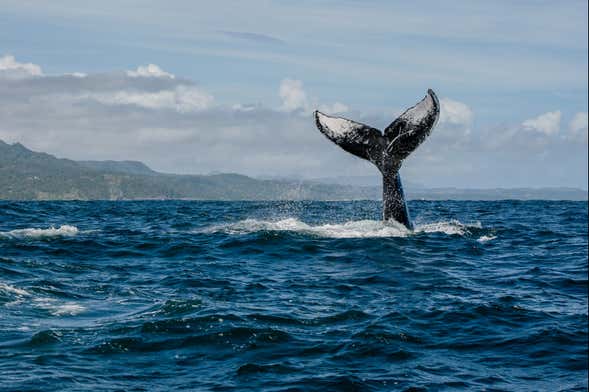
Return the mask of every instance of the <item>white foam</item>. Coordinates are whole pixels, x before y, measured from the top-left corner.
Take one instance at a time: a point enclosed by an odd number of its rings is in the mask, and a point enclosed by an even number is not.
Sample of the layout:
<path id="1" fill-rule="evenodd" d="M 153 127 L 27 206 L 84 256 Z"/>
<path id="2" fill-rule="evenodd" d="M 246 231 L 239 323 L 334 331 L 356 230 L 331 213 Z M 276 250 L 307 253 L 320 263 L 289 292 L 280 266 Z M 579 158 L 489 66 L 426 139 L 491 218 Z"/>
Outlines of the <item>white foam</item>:
<path id="1" fill-rule="evenodd" d="M 0 291 L 14 296 L 14 300 L 3 305 L 6 307 L 22 306 L 22 304 L 26 302 L 38 309 L 48 310 L 53 316 L 75 315 L 81 313 L 87 309 L 83 306 L 74 302 L 59 302 L 56 298 L 42 297 L 36 297 L 26 290 L 4 283 L 0 282 Z"/>
<path id="2" fill-rule="evenodd" d="M 52 314 L 57 316 L 66 315 L 75 315 L 80 313 L 86 310 L 87 309 L 83 306 L 75 303 L 65 303 L 67 304 L 58 305 L 54 307 L 51 311 Z"/>
<path id="3" fill-rule="evenodd" d="M 2 291 L 6 293 L 8 293 L 19 296 L 26 296 L 30 295 L 26 290 L 7 284 L 0 282 L 0 291 Z"/>
<path id="4" fill-rule="evenodd" d="M 36 228 L 30 228 L 13 230 L 5 232 L 0 232 L 0 237 L 9 238 L 46 238 L 66 236 L 73 236 L 78 235 L 79 231 L 77 227 L 69 225 L 62 225 L 58 228 L 52 227 L 46 229 Z"/>
<path id="5" fill-rule="evenodd" d="M 416 225 L 415 229 L 415 233 L 431 233 L 440 232 L 449 235 L 460 235 L 462 236 L 470 233 L 470 228 L 475 228 L 479 229 L 483 227 L 480 222 L 476 222 L 467 224 L 463 224 L 457 220 L 449 220 L 451 221 L 446 221 L 431 223 L 426 224 Z"/>
<path id="6" fill-rule="evenodd" d="M 496 236 L 492 235 L 486 236 L 488 235 L 484 235 L 477 239 L 477 242 L 482 243 L 490 241 L 497 238 Z"/>
<path id="7" fill-rule="evenodd" d="M 56 299 L 50 298 L 42 297 L 40 298 L 36 298 L 33 300 L 34 306 L 40 309 L 48 310 L 51 314 L 56 316 L 71 315 L 75 315 L 80 313 L 86 310 L 86 308 L 74 302 L 59 303 Z"/>
<path id="8" fill-rule="evenodd" d="M 451 235 L 463 235 L 468 234 L 471 227 L 482 228 L 479 222 L 472 224 L 463 224 L 456 220 L 418 225 L 416 226 L 414 231 L 410 231 L 402 225 L 394 221 L 385 223 L 381 221 L 367 220 L 351 221 L 339 224 L 329 224 L 311 225 L 294 218 L 288 218 L 274 221 L 267 220 L 248 219 L 233 223 L 209 227 L 202 231 L 211 233 L 220 232 L 231 234 L 244 234 L 262 231 L 287 231 L 333 238 L 359 238 L 382 237 L 405 237 L 418 233 L 432 233 L 439 232 Z"/>

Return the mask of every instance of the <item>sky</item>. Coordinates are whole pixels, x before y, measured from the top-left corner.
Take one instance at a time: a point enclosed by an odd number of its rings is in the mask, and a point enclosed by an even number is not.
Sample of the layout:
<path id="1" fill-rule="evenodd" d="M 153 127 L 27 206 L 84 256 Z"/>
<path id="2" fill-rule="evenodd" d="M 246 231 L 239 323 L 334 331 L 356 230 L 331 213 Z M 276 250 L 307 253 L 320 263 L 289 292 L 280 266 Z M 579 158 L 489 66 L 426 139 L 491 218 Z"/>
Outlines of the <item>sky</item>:
<path id="1" fill-rule="evenodd" d="M 71 159 L 141 160 L 157 171 L 183 173 L 235 172 L 258 177 L 379 177 L 375 166 L 342 151 L 317 131 L 311 113 L 316 109 L 383 129 L 405 110 L 423 98 L 430 87 L 441 100 L 441 119 L 429 138 L 405 161 L 401 170 L 404 180 L 425 186 L 474 188 L 566 186 L 587 189 L 588 121 L 588 10 L 586 1 L 425 1 L 403 2 L 377 1 L 182 1 L 52 1 L 0 0 L 0 140 Z"/>

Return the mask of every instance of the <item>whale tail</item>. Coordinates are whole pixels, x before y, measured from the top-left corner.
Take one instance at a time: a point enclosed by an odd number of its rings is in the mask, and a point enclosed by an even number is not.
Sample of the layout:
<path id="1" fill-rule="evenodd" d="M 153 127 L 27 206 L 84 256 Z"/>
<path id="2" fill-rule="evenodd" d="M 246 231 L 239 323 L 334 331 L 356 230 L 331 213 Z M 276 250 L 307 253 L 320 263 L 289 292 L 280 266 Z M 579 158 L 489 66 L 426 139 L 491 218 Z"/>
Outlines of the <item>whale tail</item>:
<path id="1" fill-rule="evenodd" d="M 329 116 L 318 111 L 314 111 L 315 121 L 318 129 L 329 139 L 346 151 L 359 157 L 370 161 L 379 169 L 383 177 L 383 219 L 387 221 L 393 219 L 403 224 L 411 230 L 412 227 L 403 192 L 401 180 L 398 172 L 404 159 L 408 156 L 427 138 L 438 121 L 440 109 L 439 102 L 434 92 L 430 88 L 425 98 L 404 112 L 382 132 L 367 125 L 343 118 Z"/>

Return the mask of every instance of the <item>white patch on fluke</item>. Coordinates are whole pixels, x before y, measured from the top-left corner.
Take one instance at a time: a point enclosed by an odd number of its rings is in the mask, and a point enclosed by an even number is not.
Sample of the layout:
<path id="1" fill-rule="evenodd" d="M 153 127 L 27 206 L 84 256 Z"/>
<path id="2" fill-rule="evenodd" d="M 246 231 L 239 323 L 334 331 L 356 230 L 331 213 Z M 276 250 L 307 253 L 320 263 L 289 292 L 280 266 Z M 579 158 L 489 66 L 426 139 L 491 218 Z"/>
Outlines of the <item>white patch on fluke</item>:
<path id="1" fill-rule="evenodd" d="M 421 101 L 413 107 L 405 111 L 399 118 L 401 118 L 412 124 L 420 124 L 427 115 L 433 110 L 434 104 L 433 100 L 429 92 L 426 97 Z"/>
<path id="2" fill-rule="evenodd" d="M 310 225 L 295 218 L 289 218 L 281 220 L 272 221 L 248 219 L 229 224 L 213 226 L 203 230 L 210 233 L 221 232 L 232 234 L 245 234 L 263 231 L 284 231 L 295 232 L 329 238 L 357 238 L 388 237 L 406 237 L 413 234 L 422 233 L 433 233 L 438 232 L 450 235 L 465 235 L 469 233 L 469 228 L 481 228 L 480 222 L 470 225 L 463 224 L 455 220 L 451 221 L 417 225 L 414 231 L 410 231 L 402 225 L 394 221 L 385 223 L 381 221 L 368 220 L 352 221 L 339 224 L 330 224 Z"/>
<path id="3" fill-rule="evenodd" d="M 69 225 L 62 225 L 58 228 L 52 227 L 46 229 L 36 228 L 30 228 L 13 230 L 5 232 L 0 232 L 0 238 L 47 238 L 65 236 L 73 236 L 78 235 L 79 231 L 77 227 Z"/>
<path id="4" fill-rule="evenodd" d="M 337 138 L 345 137 L 345 135 L 356 130 L 361 127 L 361 125 L 350 120 L 339 118 L 327 116 L 319 112 L 318 113 L 318 119 L 324 130 L 330 137 Z"/>

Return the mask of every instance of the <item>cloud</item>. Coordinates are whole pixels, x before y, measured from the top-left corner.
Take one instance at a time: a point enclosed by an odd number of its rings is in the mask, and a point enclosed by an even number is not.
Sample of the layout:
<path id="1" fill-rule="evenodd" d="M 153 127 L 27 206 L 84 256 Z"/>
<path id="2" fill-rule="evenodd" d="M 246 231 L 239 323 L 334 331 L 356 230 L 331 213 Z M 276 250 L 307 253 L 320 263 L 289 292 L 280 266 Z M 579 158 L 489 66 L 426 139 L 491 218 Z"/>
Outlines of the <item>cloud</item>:
<path id="1" fill-rule="evenodd" d="M 209 108 L 213 101 L 213 97 L 204 91 L 194 86 L 187 86 L 181 85 L 168 90 L 163 90 L 155 92 L 127 91 L 119 91 L 107 93 L 89 93 L 72 98 L 95 100 L 102 103 L 110 105 L 134 105 L 150 109 L 170 109 L 182 112 L 186 112 L 203 110 Z"/>
<path id="2" fill-rule="evenodd" d="M 279 95 L 282 101 L 281 110 L 288 112 L 300 111 L 304 116 L 316 109 L 331 114 L 341 114 L 348 111 L 349 107 L 343 103 L 337 102 L 331 104 L 319 103 L 317 98 L 309 99 L 304 89 L 302 81 L 288 78 L 281 81 L 279 89 Z"/>
<path id="3" fill-rule="evenodd" d="M 303 88 L 303 84 L 300 80 L 288 79 L 283 79 L 280 85 L 279 92 L 280 97 L 282 100 L 282 109 L 289 112 L 302 109 L 304 110 L 308 110 L 308 101 L 307 96 Z"/>
<path id="4" fill-rule="evenodd" d="M 570 122 L 569 126 L 572 131 L 576 132 L 584 130 L 586 131 L 589 125 L 588 114 L 587 112 L 578 112 Z"/>
<path id="5" fill-rule="evenodd" d="M 70 75 L 74 77 L 83 78 L 87 76 L 87 74 L 86 73 L 76 72 L 72 72 L 74 73 L 69 73 L 65 75 Z"/>
<path id="6" fill-rule="evenodd" d="M 555 135 L 560 131 L 561 111 L 557 110 L 558 111 L 549 112 L 542 114 L 537 117 L 530 119 L 526 120 L 522 123 L 522 127 L 527 130 L 530 130 L 542 133 L 546 135 Z"/>
<path id="7" fill-rule="evenodd" d="M 577 112 L 569 124 L 569 130 L 571 134 L 572 138 L 578 140 L 587 144 L 588 140 L 589 117 L 587 112 Z"/>
<path id="8" fill-rule="evenodd" d="M 160 67 L 154 64 L 149 64 L 145 66 L 140 66 L 134 71 L 127 71 L 127 75 L 134 77 L 150 77 L 169 78 L 174 79 L 175 75 L 162 70 Z"/>
<path id="9" fill-rule="evenodd" d="M 372 164 L 341 151 L 339 147 L 325 139 L 315 127 L 310 111 L 316 108 L 331 113 L 352 112 L 348 117 L 382 128 L 391 122 L 389 113 L 365 113 L 352 109 L 342 103 L 325 103 L 309 94 L 301 80 L 285 79 L 276 87 L 280 103 L 274 107 L 241 103 L 230 106 L 217 103 L 211 94 L 190 80 L 181 77 L 155 76 L 131 76 L 125 71 L 85 74 L 45 75 L 40 70 L 37 76 L 13 79 L 0 78 L 0 91 L 11 91 L 0 95 L 0 139 L 9 142 L 20 142 L 33 149 L 72 159 L 134 159 L 143 161 L 157 170 L 176 173 L 238 172 L 251 175 L 269 175 L 309 177 L 377 175 Z M 571 119 L 567 138 L 560 132 L 521 132 L 523 123 L 477 127 L 473 110 L 465 103 L 443 97 L 440 122 L 432 134 L 404 164 L 403 171 L 409 174 L 412 181 L 439 186 L 463 185 L 466 181 L 470 186 L 513 185 L 530 185 L 527 173 L 538 173 L 533 177 L 558 184 L 564 173 L 575 181 L 585 181 L 587 143 L 579 143 L 576 135 L 587 136 L 587 112 L 579 113 Z M 535 119 L 534 126 L 541 127 L 543 115 Z M 158 67 L 147 73 L 168 73 Z M 40 69 L 34 63 L 26 69 Z"/>
<path id="10" fill-rule="evenodd" d="M 443 123 L 458 125 L 471 126 L 474 116 L 473 112 L 469 106 L 461 102 L 449 99 L 450 98 L 442 98 L 440 101 L 440 123 L 445 124 Z"/>
<path id="11" fill-rule="evenodd" d="M 279 90 L 288 109 L 242 104 L 227 106 L 215 104 L 213 96 L 189 80 L 181 78 L 142 76 L 132 76 L 126 72 L 117 71 L 104 73 L 91 73 L 82 77 L 71 75 L 44 75 L 37 78 L 6 81 L 11 86 L 0 84 L 0 91 L 9 88 L 12 94 L 0 95 L 0 139 L 10 142 L 21 142 L 31 148 L 74 159 L 136 159 L 144 161 L 158 170 L 171 172 L 200 173 L 214 171 L 235 171 L 250 174 L 280 174 L 311 173 L 323 166 L 338 168 L 340 161 L 350 159 L 357 166 L 355 159 L 342 154 L 316 131 L 310 113 L 306 112 L 311 106 L 300 81 L 284 82 Z M 331 106 L 334 111 L 344 110 L 343 104 L 336 103 Z M 151 68 L 150 74 L 163 74 L 162 68 Z"/>
<path id="12" fill-rule="evenodd" d="M 344 104 L 339 102 L 336 102 L 332 104 L 323 104 L 318 106 L 318 110 L 319 110 L 326 113 L 333 114 L 341 114 L 345 113 L 349 111 L 349 107 L 348 106 Z"/>
<path id="13" fill-rule="evenodd" d="M 25 78 L 29 77 L 40 76 L 43 74 L 40 66 L 35 64 L 29 63 L 23 63 L 17 62 L 14 56 L 8 54 L 0 57 L 0 78 L 15 79 Z"/>
<path id="14" fill-rule="evenodd" d="M 264 34 L 247 32 L 231 31 L 221 31 L 219 32 L 229 37 L 235 38 L 239 39 L 258 43 L 271 44 L 285 44 L 285 41 L 275 37 L 268 35 Z"/>
<path id="15" fill-rule="evenodd" d="M 474 114 L 471 108 L 464 103 L 448 98 L 440 98 L 440 116 L 437 128 L 440 128 L 434 133 L 436 143 L 441 143 L 449 147 L 453 148 L 466 145 L 470 140 L 470 135 L 472 130 L 472 126 L 474 118 Z"/>
<path id="16" fill-rule="evenodd" d="M 72 106 L 90 102 L 95 102 L 113 107 L 130 106 L 154 110 L 173 110 L 179 112 L 190 112 L 199 111 L 210 108 L 214 102 L 213 96 L 192 82 L 186 79 L 178 80 L 174 75 L 163 70 L 155 64 L 150 64 L 146 66 L 139 66 L 136 71 L 112 72 L 101 74 L 88 74 L 77 72 L 60 75 L 43 75 L 38 65 L 29 63 L 24 65 L 15 61 L 12 56 L 4 56 L 1 65 L 10 71 L 15 69 L 22 73 L 24 69 L 30 75 L 35 74 L 35 78 L 9 78 L 13 81 L 10 87 L 13 94 L 19 97 L 25 102 L 42 102 L 59 110 L 59 104 L 72 111 Z"/>

